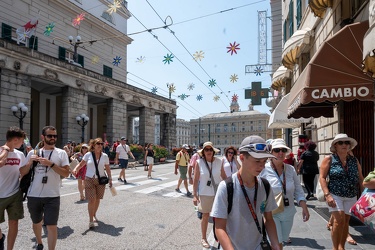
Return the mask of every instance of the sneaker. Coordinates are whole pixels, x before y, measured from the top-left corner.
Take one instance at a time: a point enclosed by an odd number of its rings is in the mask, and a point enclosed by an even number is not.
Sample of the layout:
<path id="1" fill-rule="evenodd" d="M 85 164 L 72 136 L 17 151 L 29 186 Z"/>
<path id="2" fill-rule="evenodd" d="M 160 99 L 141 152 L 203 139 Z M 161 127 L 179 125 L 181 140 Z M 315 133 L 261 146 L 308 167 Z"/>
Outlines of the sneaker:
<path id="1" fill-rule="evenodd" d="M 2 233 L 2 238 L 0 240 L 0 250 L 4 250 L 4 244 L 6 236 L 3 234 Z"/>
<path id="2" fill-rule="evenodd" d="M 191 196 L 192 194 L 192 193 L 188 191 L 186 194 L 187 196 Z"/>
<path id="3" fill-rule="evenodd" d="M 43 244 L 39 244 L 36 246 L 36 250 L 43 250 L 44 247 Z"/>
<path id="4" fill-rule="evenodd" d="M 178 188 L 176 188 L 175 191 L 179 193 L 181 193 L 180 189 Z"/>
<path id="5" fill-rule="evenodd" d="M 125 183 L 123 184 L 127 184 L 127 182 L 125 178 L 123 182 Z"/>

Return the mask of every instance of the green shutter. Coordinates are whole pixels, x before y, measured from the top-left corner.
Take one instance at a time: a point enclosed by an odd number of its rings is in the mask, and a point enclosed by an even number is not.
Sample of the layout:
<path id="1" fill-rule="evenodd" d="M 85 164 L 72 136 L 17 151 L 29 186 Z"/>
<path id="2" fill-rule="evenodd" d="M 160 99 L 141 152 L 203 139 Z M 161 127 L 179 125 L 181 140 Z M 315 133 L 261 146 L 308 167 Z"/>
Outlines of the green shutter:
<path id="1" fill-rule="evenodd" d="M 287 40 L 287 24 L 286 20 L 284 20 L 283 29 L 283 36 L 284 44 Z"/>
<path id="2" fill-rule="evenodd" d="M 66 49 L 63 47 L 59 46 L 59 50 L 58 59 L 64 61 L 66 60 Z"/>
<path id="3" fill-rule="evenodd" d="M 300 24 L 301 24 L 302 14 L 302 5 L 301 0 L 297 0 L 296 7 L 297 12 L 296 19 L 297 28 L 299 28 Z"/>
<path id="4" fill-rule="evenodd" d="M 112 78 L 112 68 L 109 67 L 105 65 L 103 65 L 103 75 L 108 77 Z"/>
<path id="5" fill-rule="evenodd" d="M 81 64 L 82 67 L 84 67 L 84 56 L 78 54 L 78 63 Z"/>
<path id="6" fill-rule="evenodd" d="M 1 34 L 2 38 L 6 39 L 7 40 L 11 40 L 12 36 L 12 28 L 11 26 L 4 23 L 2 23 L 2 27 Z"/>
<path id="7" fill-rule="evenodd" d="M 38 37 L 32 36 L 31 36 L 29 40 L 29 48 L 36 50 L 38 50 Z"/>
<path id="8" fill-rule="evenodd" d="M 294 9 L 293 9 L 294 7 L 293 0 L 291 0 L 289 6 L 289 37 L 291 37 L 293 35 L 294 31 L 294 24 L 293 26 L 294 20 Z"/>

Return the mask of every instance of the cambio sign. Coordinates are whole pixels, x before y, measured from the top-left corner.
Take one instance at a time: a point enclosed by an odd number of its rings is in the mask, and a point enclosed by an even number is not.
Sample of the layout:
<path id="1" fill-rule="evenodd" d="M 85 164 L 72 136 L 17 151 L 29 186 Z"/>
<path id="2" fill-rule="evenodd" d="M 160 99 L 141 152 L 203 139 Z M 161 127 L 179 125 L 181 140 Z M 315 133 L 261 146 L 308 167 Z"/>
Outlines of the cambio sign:
<path id="1" fill-rule="evenodd" d="M 327 98 L 328 100 L 333 99 L 337 99 L 356 97 L 365 97 L 369 95 L 370 94 L 370 90 L 367 86 L 363 86 L 358 88 L 356 87 L 333 88 L 329 89 L 325 88 L 323 89 L 316 89 L 312 91 L 311 92 L 311 98 L 316 100 L 317 99 L 323 99 Z"/>

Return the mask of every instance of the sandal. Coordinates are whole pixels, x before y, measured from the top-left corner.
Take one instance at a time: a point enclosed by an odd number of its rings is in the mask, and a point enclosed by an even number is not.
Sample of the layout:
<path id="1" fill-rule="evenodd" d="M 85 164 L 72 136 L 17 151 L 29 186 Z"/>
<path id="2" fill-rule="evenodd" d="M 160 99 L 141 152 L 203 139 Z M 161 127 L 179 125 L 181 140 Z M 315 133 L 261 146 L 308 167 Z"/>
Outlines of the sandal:
<path id="1" fill-rule="evenodd" d="M 94 226 L 94 222 L 89 222 L 89 229 L 93 229 L 95 225 Z"/>
<path id="2" fill-rule="evenodd" d="M 346 240 L 347 243 L 351 245 L 357 245 L 357 243 L 349 234 Z"/>
<path id="3" fill-rule="evenodd" d="M 80 199 L 80 201 L 85 201 L 85 196 L 81 196 Z"/>
<path id="4" fill-rule="evenodd" d="M 332 226 L 329 222 L 326 227 L 328 231 L 331 231 L 332 230 Z"/>
<path id="5" fill-rule="evenodd" d="M 205 248 L 209 249 L 210 247 L 210 246 L 206 239 L 202 239 L 201 242 L 202 246 Z"/>

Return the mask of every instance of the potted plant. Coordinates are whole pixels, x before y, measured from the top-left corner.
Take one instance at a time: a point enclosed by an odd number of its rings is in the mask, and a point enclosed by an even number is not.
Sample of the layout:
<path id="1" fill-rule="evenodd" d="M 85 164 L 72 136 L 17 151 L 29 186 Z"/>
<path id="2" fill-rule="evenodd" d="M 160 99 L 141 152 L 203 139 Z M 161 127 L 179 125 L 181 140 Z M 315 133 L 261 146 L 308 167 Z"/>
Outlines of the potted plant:
<path id="1" fill-rule="evenodd" d="M 130 149 L 136 160 L 141 161 L 139 160 L 143 160 L 144 150 L 143 146 L 142 146 L 138 144 L 131 144 L 130 147 Z"/>
<path id="2" fill-rule="evenodd" d="M 154 147 L 155 153 L 155 157 L 157 160 L 158 158 L 160 162 L 164 162 L 166 157 L 167 157 L 169 153 L 167 148 L 166 148 L 163 146 L 156 146 Z"/>

